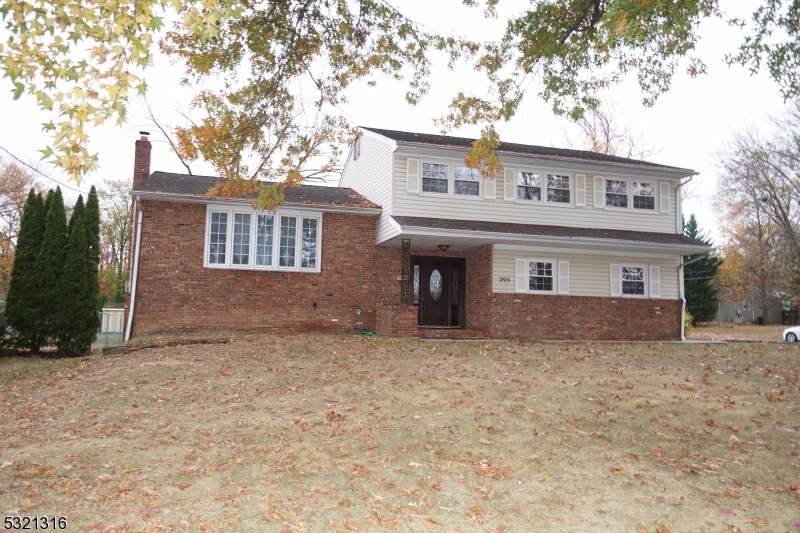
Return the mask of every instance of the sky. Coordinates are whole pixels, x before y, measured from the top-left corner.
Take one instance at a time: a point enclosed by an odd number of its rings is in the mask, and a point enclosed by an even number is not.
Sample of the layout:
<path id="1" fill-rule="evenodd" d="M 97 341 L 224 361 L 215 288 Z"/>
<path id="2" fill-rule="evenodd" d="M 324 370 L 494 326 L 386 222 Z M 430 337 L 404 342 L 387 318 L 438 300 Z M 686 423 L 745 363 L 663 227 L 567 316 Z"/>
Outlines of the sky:
<path id="1" fill-rule="evenodd" d="M 694 196 L 684 203 L 684 215 L 695 214 L 701 227 L 718 243 L 720 239 L 716 217 L 711 205 L 716 189 L 717 169 L 714 156 L 734 131 L 747 125 L 768 129 L 768 115 L 778 115 L 785 105 L 775 84 L 764 71 L 753 76 L 743 66 L 728 67 L 723 61 L 725 53 L 734 51 L 742 39 L 742 33 L 721 20 L 711 19 L 704 22 L 699 29 L 700 41 L 696 51 L 709 68 L 706 75 L 691 79 L 680 69 L 676 73 L 670 91 L 661 97 L 653 108 L 643 108 L 637 82 L 632 78 L 613 88 L 608 96 L 619 112 L 618 122 L 662 150 L 650 160 L 668 165 L 693 169 L 700 174 L 694 178 Z M 355 84 L 348 93 L 349 102 L 343 109 L 351 125 L 356 125 L 424 133 L 439 133 L 432 120 L 445 114 L 449 100 L 456 92 L 470 90 L 480 94 L 486 83 L 469 65 L 462 65 L 454 71 L 447 70 L 444 58 L 436 58 L 432 68 L 431 91 L 416 107 L 405 104 L 406 83 L 380 77 L 375 88 L 363 82 Z M 135 142 L 141 129 L 151 130 L 154 143 L 152 170 L 184 172 L 184 167 L 146 123 L 143 102 L 137 98 L 130 102 L 129 122 L 121 127 L 106 125 L 92 131 L 92 149 L 100 154 L 100 170 L 85 180 L 79 190 L 84 191 L 106 179 L 131 179 Z M 40 161 L 38 152 L 50 141 L 40 126 L 52 118 L 36 107 L 32 96 L 12 101 L 11 84 L 7 78 L 0 81 L 0 146 L 26 162 L 36 165 L 43 173 L 76 188 L 59 169 Z M 432 3 L 403 0 L 393 3 L 413 19 L 430 28 L 486 39 L 502 35 L 504 17 L 528 3 L 509 1 L 501 2 L 499 20 L 486 20 L 480 10 L 464 8 L 459 0 L 438 0 Z M 515 117 L 509 122 L 497 126 L 502 140 L 516 143 L 566 147 L 565 135 L 578 140 L 578 129 L 565 119 L 553 115 L 548 105 L 531 91 Z M 180 85 L 181 68 L 162 55 L 157 55 L 144 76 L 149 87 L 147 97 L 157 115 L 168 124 L 181 125 L 175 110 L 180 106 L 185 109 L 194 92 Z M 720 8 L 730 15 L 747 18 L 754 6 L 752 1 L 720 0 Z M 455 136 L 478 137 L 480 126 L 449 132 Z M 214 174 L 211 165 L 199 163 L 192 166 L 195 174 Z M 66 199 L 76 200 L 78 192 L 63 187 Z M 42 185 L 53 187 L 54 183 L 41 178 Z"/>

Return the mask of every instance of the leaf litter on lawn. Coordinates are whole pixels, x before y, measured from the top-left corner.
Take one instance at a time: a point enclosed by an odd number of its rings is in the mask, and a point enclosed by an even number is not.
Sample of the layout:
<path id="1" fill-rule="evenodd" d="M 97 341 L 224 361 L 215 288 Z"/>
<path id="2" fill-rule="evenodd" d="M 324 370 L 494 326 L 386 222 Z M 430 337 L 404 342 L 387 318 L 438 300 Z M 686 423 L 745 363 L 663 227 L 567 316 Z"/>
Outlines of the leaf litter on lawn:
<path id="1" fill-rule="evenodd" d="M 61 514 L 86 531 L 237 531 L 378 531 L 391 530 L 442 531 L 479 529 L 485 531 L 771 531 L 789 529 L 800 520 L 797 348 L 778 345 L 685 345 L 650 343 L 425 342 L 417 340 L 324 335 L 234 335 L 230 344 L 162 347 L 111 358 L 96 356 L 83 360 L 0 359 L 3 420 L 0 436 L 0 503 L 6 514 Z"/>

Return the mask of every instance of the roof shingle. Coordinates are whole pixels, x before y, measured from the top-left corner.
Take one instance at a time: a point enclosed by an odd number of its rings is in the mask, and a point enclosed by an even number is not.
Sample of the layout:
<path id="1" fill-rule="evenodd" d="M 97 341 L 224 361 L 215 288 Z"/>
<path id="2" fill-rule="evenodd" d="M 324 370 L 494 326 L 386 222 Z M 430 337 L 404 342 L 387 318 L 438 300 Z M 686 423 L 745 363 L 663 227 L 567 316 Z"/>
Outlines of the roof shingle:
<path id="1" fill-rule="evenodd" d="M 497 151 L 538 156 L 553 157 L 574 160 L 631 165 L 667 170 L 684 172 L 688 175 L 696 174 L 693 170 L 615 156 L 587 151 L 502 142 Z M 400 142 L 466 148 L 471 148 L 475 140 L 468 138 L 405 132 L 367 127 L 360 128 Z"/>
<path id="2" fill-rule="evenodd" d="M 156 171 L 134 187 L 133 192 L 149 192 L 208 198 L 208 191 L 214 184 L 225 182 L 223 178 L 208 176 L 198 176 Z M 380 207 L 349 188 L 345 188 L 311 185 L 304 185 L 300 188 L 284 188 L 285 203 L 346 207 L 369 208 L 379 209 Z M 250 199 L 255 198 L 255 194 L 243 198 Z"/>
<path id="3" fill-rule="evenodd" d="M 516 235 L 573 238 L 582 238 L 603 239 L 668 245 L 699 246 L 710 248 L 710 244 L 680 234 L 587 228 L 495 222 L 471 220 L 458 220 L 401 216 L 391 216 L 397 223 L 404 227 L 414 227 L 436 229 L 456 230 L 468 232 L 479 232 L 498 233 Z"/>

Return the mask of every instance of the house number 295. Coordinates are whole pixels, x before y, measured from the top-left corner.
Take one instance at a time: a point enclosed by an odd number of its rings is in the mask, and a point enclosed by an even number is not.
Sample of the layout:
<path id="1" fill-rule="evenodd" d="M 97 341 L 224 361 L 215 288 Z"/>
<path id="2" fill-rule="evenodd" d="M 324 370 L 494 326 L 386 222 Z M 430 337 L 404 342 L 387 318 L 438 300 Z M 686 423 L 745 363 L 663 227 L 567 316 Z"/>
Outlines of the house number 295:
<path id="1" fill-rule="evenodd" d="M 510 282 L 510 278 L 508 277 L 499 277 L 499 282 Z"/>

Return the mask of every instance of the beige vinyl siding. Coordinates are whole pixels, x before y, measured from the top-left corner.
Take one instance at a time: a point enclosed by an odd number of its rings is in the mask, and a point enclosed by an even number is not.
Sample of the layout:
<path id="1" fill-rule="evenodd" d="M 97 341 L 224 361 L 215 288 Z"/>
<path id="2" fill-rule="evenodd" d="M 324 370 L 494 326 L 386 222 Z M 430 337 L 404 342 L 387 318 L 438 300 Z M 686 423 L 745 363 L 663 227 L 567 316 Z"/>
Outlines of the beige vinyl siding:
<path id="1" fill-rule="evenodd" d="M 393 153 L 393 147 L 367 135 L 362 135 L 360 139 L 360 156 L 354 161 L 352 151 L 348 155 L 348 159 L 339 186 L 346 188 L 351 188 L 369 200 L 381 206 L 383 210 L 377 223 L 376 242 L 380 242 L 395 235 L 397 232 L 389 217 L 391 212 L 392 192 L 391 181 Z"/>
<path id="2" fill-rule="evenodd" d="M 610 297 L 610 264 L 622 264 L 656 266 L 660 267 L 660 283 L 661 299 L 679 299 L 678 269 L 680 257 L 670 258 L 663 258 L 605 255 L 592 255 L 562 251 L 505 250 L 494 247 L 492 272 L 493 280 L 493 292 L 502 293 L 515 293 L 515 259 L 520 258 L 539 258 L 569 261 L 569 294 L 573 296 L 589 296 Z M 649 296 L 649 269 L 646 269 L 646 285 Z M 501 278 L 511 280 L 507 282 L 500 282 Z"/>
<path id="3" fill-rule="evenodd" d="M 499 176 L 497 199 L 477 201 L 450 196 L 439 197 L 407 193 L 406 162 L 407 156 L 396 154 L 394 158 L 394 193 L 391 210 L 392 215 L 440 218 L 459 220 L 478 220 L 514 223 L 645 231 L 676 234 L 676 182 L 670 182 L 670 202 L 671 208 L 669 213 L 659 213 L 628 211 L 614 211 L 593 207 L 594 175 L 582 171 L 577 173 L 586 175 L 586 207 L 578 207 L 524 204 L 504 200 L 503 187 L 503 175 Z M 642 178 L 643 181 L 655 182 L 666 181 L 652 178 Z M 574 178 L 572 193 L 574 197 Z M 571 172 L 573 179 L 576 172 Z"/>

